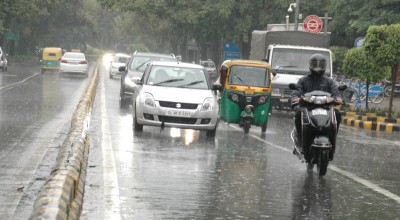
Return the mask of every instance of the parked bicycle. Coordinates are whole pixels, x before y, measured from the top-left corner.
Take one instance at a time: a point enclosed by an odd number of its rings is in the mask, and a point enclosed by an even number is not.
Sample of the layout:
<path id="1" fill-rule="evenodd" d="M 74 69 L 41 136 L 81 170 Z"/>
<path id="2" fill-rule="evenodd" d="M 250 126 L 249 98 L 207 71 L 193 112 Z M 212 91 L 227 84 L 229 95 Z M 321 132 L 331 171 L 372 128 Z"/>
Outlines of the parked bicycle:
<path id="1" fill-rule="evenodd" d="M 368 102 L 371 102 L 377 104 L 381 103 L 385 98 L 385 89 L 384 85 L 380 84 L 369 85 L 368 98 Z M 354 91 L 351 97 L 350 102 L 353 102 L 357 100 L 366 101 L 367 93 L 367 89 L 366 84 L 362 83 L 358 80 L 356 84 L 354 87 Z"/>

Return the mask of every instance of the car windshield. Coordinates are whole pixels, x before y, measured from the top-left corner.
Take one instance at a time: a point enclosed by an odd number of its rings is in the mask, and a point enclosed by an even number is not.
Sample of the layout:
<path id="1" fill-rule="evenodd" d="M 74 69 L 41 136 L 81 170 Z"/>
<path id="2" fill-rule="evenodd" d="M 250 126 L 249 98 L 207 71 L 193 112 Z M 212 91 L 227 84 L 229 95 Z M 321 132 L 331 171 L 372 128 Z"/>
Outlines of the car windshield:
<path id="1" fill-rule="evenodd" d="M 309 71 L 309 60 L 310 56 L 316 53 L 320 53 L 324 55 L 327 61 L 326 72 L 327 75 L 330 75 L 330 56 L 328 51 L 324 52 L 325 51 L 307 50 L 303 50 L 287 48 L 274 48 L 274 55 L 271 63 L 272 69 L 276 70 L 279 72 L 292 73 L 296 73 L 307 74 Z"/>
<path id="2" fill-rule="evenodd" d="M 207 79 L 203 70 L 203 69 L 184 67 L 157 66 L 153 66 L 151 70 L 148 78 L 146 84 L 148 85 L 157 86 L 174 87 L 183 88 L 204 89 L 208 89 Z"/>
<path id="3" fill-rule="evenodd" d="M 260 67 L 244 66 L 232 66 L 228 80 L 230 84 L 242 85 L 251 86 L 265 87 L 269 87 L 269 72 L 267 68 Z"/>
<path id="4" fill-rule="evenodd" d="M 129 59 L 129 57 L 123 56 L 115 56 L 114 60 L 113 61 L 113 62 L 120 63 L 126 63 Z"/>
<path id="5" fill-rule="evenodd" d="M 152 61 L 174 61 L 176 60 L 172 57 L 166 57 L 148 56 L 134 56 L 132 61 L 129 66 L 129 69 L 132 70 L 138 70 L 143 72 L 146 68 L 148 63 Z"/>

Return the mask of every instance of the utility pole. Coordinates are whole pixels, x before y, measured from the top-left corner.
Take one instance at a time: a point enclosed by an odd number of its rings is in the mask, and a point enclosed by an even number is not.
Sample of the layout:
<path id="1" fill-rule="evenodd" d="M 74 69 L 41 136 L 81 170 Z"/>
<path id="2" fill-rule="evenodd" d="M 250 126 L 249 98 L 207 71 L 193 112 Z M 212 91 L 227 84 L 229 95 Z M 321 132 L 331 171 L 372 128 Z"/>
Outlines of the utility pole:
<path id="1" fill-rule="evenodd" d="M 300 6 L 299 1 L 301 0 L 296 0 L 295 15 L 295 25 L 294 30 L 297 31 L 298 31 L 298 26 L 299 10 Z"/>

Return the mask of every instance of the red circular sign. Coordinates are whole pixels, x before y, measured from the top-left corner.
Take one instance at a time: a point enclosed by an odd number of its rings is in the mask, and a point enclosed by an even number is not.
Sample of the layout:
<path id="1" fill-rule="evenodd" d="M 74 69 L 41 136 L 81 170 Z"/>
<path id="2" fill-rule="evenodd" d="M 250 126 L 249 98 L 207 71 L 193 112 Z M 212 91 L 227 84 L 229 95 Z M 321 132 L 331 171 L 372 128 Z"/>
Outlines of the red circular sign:
<path id="1" fill-rule="evenodd" d="M 309 15 L 311 16 L 307 16 L 304 21 L 303 24 L 305 31 L 315 33 L 317 33 L 321 31 L 323 26 L 322 20 L 317 16 L 315 15 Z"/>

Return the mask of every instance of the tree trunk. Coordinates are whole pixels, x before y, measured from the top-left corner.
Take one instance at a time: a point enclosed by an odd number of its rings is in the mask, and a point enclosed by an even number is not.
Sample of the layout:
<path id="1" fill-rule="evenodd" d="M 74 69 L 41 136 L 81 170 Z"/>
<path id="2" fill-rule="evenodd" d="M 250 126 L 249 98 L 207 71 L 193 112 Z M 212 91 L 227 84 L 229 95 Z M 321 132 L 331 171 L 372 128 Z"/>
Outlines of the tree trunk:
<path id="1" fill-rule="evenodd" d="M 398 66 L 400 65 L 395 65 L 397 66 L 392 67 L 392 73 L 391 78 L 392 86 L 392 90 L 389 102 L 389 108 L 388 117 L 391 118 L 392 116 L 392 114 L 393 98 L 395 94 L 394 90 L 395 92 L 395 87 L 397 75 Z"/>

